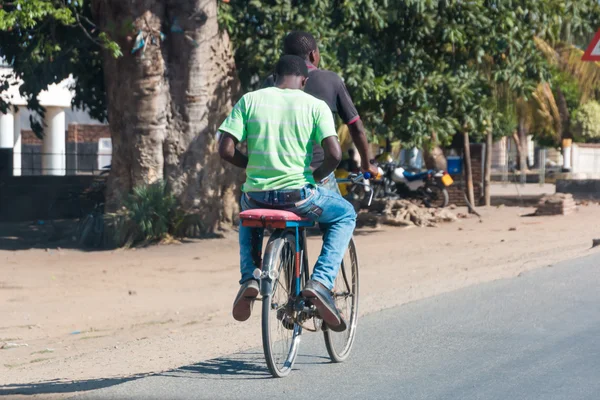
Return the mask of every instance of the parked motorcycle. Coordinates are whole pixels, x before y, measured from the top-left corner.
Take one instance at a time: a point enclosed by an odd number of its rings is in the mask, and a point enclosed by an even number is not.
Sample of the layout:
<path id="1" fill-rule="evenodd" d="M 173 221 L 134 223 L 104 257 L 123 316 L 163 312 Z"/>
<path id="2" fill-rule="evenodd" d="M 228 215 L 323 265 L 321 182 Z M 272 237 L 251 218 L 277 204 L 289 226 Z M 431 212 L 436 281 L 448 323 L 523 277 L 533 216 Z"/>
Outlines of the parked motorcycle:
<path id="1" fill-rule="evenodd" d="M 388 163 L 379 166 L 383 171 L 382 177 L 378 182 L 374 182 L 374 197 L 379 199 L 388 198 L 415 198 L 421 200 L 428 207 L 435 207 L 442 208 L 447 206 L 449 202 L 449 198 L 447 187 L 453 184 L 453 179 L 446 171 L 440 170 L 429 170 L 422 172 L 412 172 L 400 167 L 393 163 Z"/>

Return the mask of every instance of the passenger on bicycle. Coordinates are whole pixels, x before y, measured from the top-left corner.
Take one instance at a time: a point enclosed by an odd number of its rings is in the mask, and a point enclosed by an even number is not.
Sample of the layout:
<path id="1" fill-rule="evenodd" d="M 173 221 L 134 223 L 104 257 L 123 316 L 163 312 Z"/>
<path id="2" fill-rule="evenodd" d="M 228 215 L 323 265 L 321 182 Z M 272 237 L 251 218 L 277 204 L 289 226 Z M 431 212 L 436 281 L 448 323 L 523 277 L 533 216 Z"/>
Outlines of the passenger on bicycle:
<path id="1" fill-rule="evenodd" d="M 361 158 L 360 168 L 364 172 L 368 172 L 374 177 L 378 175 L 377 167 L 370 163 L 368 142 L 365 133 L 364 126 L 342 79 L 334 72 L 318 68 L 320 61 L 320 55 L 316 40 L 310 33 L 299 31 L 293 31 L 284 38 L 284 54 L 298 56 L 304 59 L 309 71 L 309 79 L 304 90 L 308 94 L 326 102 L 332 113 L 338 114 L 344 124 L 348 125 L 350 134 Z M 313 149 L 314 153 L 311 165 L 313 169 L 319 167 L 323 161 L 323 151 L 318 144 Z M 334 175 L 330 174 L 320 183 L 330 190 L 338 191 Z M 262 87 L 269 87 L 275 84 L 272 74 L 265 81 Z"/>
<path id="2" fill-rule="evenodd" d="M 309 76 L 308 67 L 301 57 L 285 54 L 277 64 L 275 71 L 275 86 L 248 93 L 237 103 L 228 117 L 219 128 L 220 134 L 219 153 L 223 159 L 241 168 L 246 168 L 246 176 L 241 203 L 243 210 L 259 208 L 275 208 L 290 211 L 315 221 L 327 227 L 322 250 L 314 268 L 313 273 L 302 294 L 314 304 L 322 318 L 332 330 L 341 331 L 346 329 L 346 323 L 336 307 L 331 291 L 341 263 L 355 227 L 356 215 L 352 205 L 335 192 L 316 186 L 317 182 L 333 173 L 341 158 L 341 151 L 331 111 L 325 102 L 303 92 Z M 259 292 L 259 283 L 253 276 L 256 266 L 252 256 L 252 233 L 258 233 L 262 244 L 262 228 L 257 232 L 240 224 L 239 236 L 241 265 L 241 287 L 233 304 L 233 317 L 239 321 L 245 321 L 250 317 L 253 304 Z M 318 144 L 324 149 L 323 163 L 313 172 L 310 167 L 313 157 L 313 147 Z M 248 156 L 236 149 L 237 142 L 247 142 Z"/>

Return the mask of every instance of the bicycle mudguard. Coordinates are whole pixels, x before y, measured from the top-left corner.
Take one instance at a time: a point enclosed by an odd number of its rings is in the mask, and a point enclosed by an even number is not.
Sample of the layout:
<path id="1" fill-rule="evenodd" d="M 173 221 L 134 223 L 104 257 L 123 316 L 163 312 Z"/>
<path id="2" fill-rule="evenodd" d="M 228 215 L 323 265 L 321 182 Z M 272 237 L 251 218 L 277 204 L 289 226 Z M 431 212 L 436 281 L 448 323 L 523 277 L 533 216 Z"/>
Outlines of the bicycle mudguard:
<path id="1" fill-rule="evenodd" d="M 276 258 L 280 251 L 279 251 L 284 242 L 283 241 L 285 235 L 289 233 L 284 230 L 276 230 L 270 237 L 264 253 L 262 265 L 262 277 L 260 280 L 260 293 L 263 297 L 271 294 L 273 290 L 273 279 L 271 278 L 269 273 L 278 260 Z"/>

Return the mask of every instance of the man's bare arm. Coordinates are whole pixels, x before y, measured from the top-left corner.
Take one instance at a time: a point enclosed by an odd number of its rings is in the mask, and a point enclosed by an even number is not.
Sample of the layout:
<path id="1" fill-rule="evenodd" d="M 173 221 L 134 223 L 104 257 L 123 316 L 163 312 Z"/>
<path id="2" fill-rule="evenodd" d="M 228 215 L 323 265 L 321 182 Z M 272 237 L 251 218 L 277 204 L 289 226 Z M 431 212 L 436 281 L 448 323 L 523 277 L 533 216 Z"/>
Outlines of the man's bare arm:
<path id="1" fill-rule="evenodd" d="M 246 169 L 248 162 L 248 157 L 237 149 L 236 146 L 239 141 L 229 133 L 221 131 L 221 137 L 219 143 L 219 154 L 222 159 L 242 169 Z"/>
<path id="2" fill-rule="evenodd" d="M 313 175 L 316 181 L 318 182 L 330 175 L 335 169 L 339 164 L 342 158 L 342 153 L 340 145 L 337 136 L 331 136 L 324 139 L 321 143 L 321 145 L 324 151 L 324 160 L 322 165 L 313 172 Z"/>
<path id="3" fill-rule="evenodd" d="M 359 118 L 357 121 L 349 125 L 348 126 L 350 134 L 360 156 L 361 160 L 361 170 L 364 172 L 370 172 L 374 177 L 378 175 L 378 168 L 370 163 L 369 148 L 367 139 L 362 121 Z"/>

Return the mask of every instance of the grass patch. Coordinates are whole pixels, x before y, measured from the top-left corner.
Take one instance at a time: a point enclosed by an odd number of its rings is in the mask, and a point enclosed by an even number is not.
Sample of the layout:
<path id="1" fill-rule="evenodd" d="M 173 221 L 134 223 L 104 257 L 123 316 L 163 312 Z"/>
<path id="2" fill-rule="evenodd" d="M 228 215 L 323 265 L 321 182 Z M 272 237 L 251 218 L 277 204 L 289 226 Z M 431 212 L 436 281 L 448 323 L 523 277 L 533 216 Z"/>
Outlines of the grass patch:
<path id="1" fill-rule="evenodd" d="M 200 321 L 191 321 L 189 322 L 184 324 L 183 326 L 188 326 L 195 325 L 200 323 Z"/>
<path id="2" fill-rule="evenodd" d="M 4 364 L 5 367 L 9 369 L 12 369 L 24 366 L 35 363 L 43 362 L 44 361 L 50 360 L 53 358 L 37 358 L 32 360 L 27 363 L 11 364 Z"/>
<path id="3" fill-rule="evenodd" d="M 134 327 L 142 327 L 160 325 L 164 325 L 169 323 L 173 323 L 175 321 L 172 319 L 168 319 L 170 320 L 160 321 L 152 321 L 136 324 L 132 325 L 132 329 Z"/>
<path id="4" fill-rule="evenodd" d="M 16 329 L 23 328 L 33 329 L 35 327 L 40 327 L 37 325 L 19 325 L 17 326 L 12 326 L 4 327 L 0 327 L 0 330 Z"/>
<path id="5" fill-rule="evenodd" d="M 41 362 L 52 359 L 50 358 L 37 358 L 35 359 L 34 359 L 29 362 L 30 364 L 35 363 Z"/>
<path id="6" fill-rule="evenodd" d="M 43 350 L 31 353 L 31 355 L 40 354 L 45 354 L 52 353 L 55 351 L 51 349 L 46 349 L 44 350 Z"/>
<path id="7" fill-rule="evenodd" d="M 87 340 L 101 338 L 109 336 L 107 335 L 98 335 L 94 336 L 84 336 L 79 338 L 79 340 Z"/>

